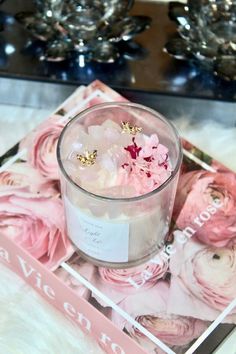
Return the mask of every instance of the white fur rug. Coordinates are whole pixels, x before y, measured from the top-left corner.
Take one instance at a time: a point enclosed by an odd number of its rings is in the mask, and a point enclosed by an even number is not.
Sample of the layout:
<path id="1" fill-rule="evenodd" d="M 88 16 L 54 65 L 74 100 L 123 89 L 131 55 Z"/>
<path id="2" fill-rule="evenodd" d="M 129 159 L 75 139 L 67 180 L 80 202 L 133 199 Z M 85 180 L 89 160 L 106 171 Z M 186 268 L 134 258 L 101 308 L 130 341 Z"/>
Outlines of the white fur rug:
<path id="1" fill-rule="evenodd" d="M 95 342 L 88 338 L 76 327 L 57 311 L 47 303 L 33 290 L 14 274 L 1 264 L 0 265 L 0 354 L 82 354 L 86 353 L 90 354 L 94 353 L 98 354 L 102 352 Z M 213 121 L 204 124 L 196 122 L 193 126 L 183 117 L 176 121 L 176 125 L 180 129 L 182 136 L 186 138 L 204 150 L 211 155 L 236 171 L 236 128 L 227 129 L 222 125 Z M 40 111 L 36 112 L 31 109 L 5 106 L 0 106 L 0 155 L 17 141 L 37 123 L 43 118 L 47 116 L 48 111 Z M 224 354 L 229 354 L 234 353 L 227 350 Z"/>

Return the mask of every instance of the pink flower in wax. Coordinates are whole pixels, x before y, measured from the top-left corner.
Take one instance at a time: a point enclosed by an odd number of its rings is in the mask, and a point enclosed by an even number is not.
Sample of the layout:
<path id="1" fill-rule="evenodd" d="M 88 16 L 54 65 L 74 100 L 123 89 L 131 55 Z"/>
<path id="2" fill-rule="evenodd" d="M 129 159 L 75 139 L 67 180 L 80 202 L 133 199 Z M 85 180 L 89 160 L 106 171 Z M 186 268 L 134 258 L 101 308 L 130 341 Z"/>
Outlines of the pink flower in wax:
<path id="1" fill-rule="evenodd" d="M 156 134 L 152 134 L 150 137 L 146 136 L 144 138 L 144 145 L 140 154 L 140 156 L 144 157 L 148 157 L 153 155 L 155 152 L 159 144 L 159 140 L 157 135 Z"/>
<path id="2" fill-rule="evenodd" d="M 178 314 L 192 315 L 204 319 L 213 320 L 219 315 L 219 311 L 224 310 L 228 304 L 236 298 L 236 245 L 221 248 L 217 248 L 213 246 L 209 246 L 202 244 L 195 239 L 191 239 L 182 245 L 176 238 L 175 246 L 176 252 L 170 258 L 171 285 L 170 290 L 170 311 L 177 311 Z M 176 299 L 179 299 L 177 308 L 175 308 Z M 178 238 L 178 233 L 175 232 L 175 237 Z M 232 312 L 236 314 L 236 308 Z"/>
<path id="3" fill-rule="evenodd" d="M 156 134 L 154 134 L 149 137 L 143 134 L 139 134 L 135 137 L 128 134 L 122 134 L 122 130 L 121 126 L 112 120 L 112 115 L 100 125 L 89 125 L 87 132 L 82 130 L 78 133 L 77 142 L 80 147 L 80 154 L 84 152 L 85 148 L 90 151 L 97 150 L 97 156 L 96 163 L 88 169 L 78 164 L 74 154 L 69 154 L 69 159 L 78 170 L 75 176 L 72 177 L 75 182 L 87 190 L 97 194 L 104 195 L 108 192 L 112 196 L 120 196 L 133 197 L 145 194 L 157 188 L 162 184 L 170 177 L 172 170 L 168 154 L 168 149 L 160 143 Z"/>
<path id="4" fill-rule="evenodd" d="M 0 173 L 0 191 L 5 190 L 11 190 L 25 187 L 29 188 L 30 192 L 52 196 L 58 194 L 58 192 L 55 188 L 55 184 L 51 181 L 49 181 L 42 176 L 38 171 L 25 162 L 19 162 L 11 165 L 4 171 Z"/>
<path id="5" fill-rule="evenodd" d="M 151 333 L 166 344 L 172 346 L 180 346 L 189 344 L 194 339 L 198 337 L 207 327 L 207 323 L 198 319 L 173 315 L 167 313 L 167 302 L 169 294 L 169 287 L 168 283 L 161 281 L 151 288 L 142 293 L 138 293 L 127 296 L 124 300 L 119 303 L 119 306 Z M 116 312 L 112 310 L 111 320 L 121 329 L 125 329 L 132 337 L 149 350 L 154 350 L 156 346 L 136 328 L 131 323 L 124 319 Z"/>
<path id="6" fill-rule="evenodd" d="M 55 272 L 56 275 L 69 287 L 77 294 L 82 297 L 88 300 L 90 296 L 90 290 L 64 269 L 60 267 Z M 68 263 L 69 266 L 80 275 L 90 282 L 92 282 L 93 276 L 94 278 L 95 270 L 96 268 L 91 264 L 85 261 L 79 257 L 78 256 L 74 258 L 74 260 Z"/>
<path id="7" fill-rule="evenodd" d="M 128 153 L 129 152 L 131 159 L 135 159 L 136 160 L 139 155 L 139 154 L 142 149 L 139 145 L 138 147 L 135 141 L 135 138 L 132 138 L 132 144 L 127 146 L 128 147 L 124 147 L 124 151 L 125 149 Z"/>
<path id="8" fill-rule="evenodd" d="M 10 238 L 47 267 L 53 270 L 57 268 L 61 262 L 65 260 L 71 256 L 73 252 L 72 246 L 66 234 L 65 229 L 64 215 L 62 201 L 57 197 L 50 197 L 47 195 L 43 195 L 30 192 L 28 188 L 19 188 L 17 189 L 0 191 L 0 233 Z"/>
<path id="9" fill-rule="evenodd" d="M 157 256 L 145 264 L 139 266 L 126 269 L 112 269 L 100 267 L 98 268 L 98 272 L 95 281 L 97 288 L 105 294 L 116 303 L 120 302 L 123 299 L 129 294 L 138 292 L 142 292 L 151 287 L 155 286 L 159 279 L 163 278 L 167 272 L 168 268 L 168 261 L 164 259 Z M 105 306 L 101 299 L 97 298 L 98 302 Z"/>
<path id="10" fill-rule="evenodd" d="M 157 188 L 166 181 L 171 174 L 171 165 L 169 159 L 167 148 L 159 143 L 158 138 L 155 134 L 150 137 L 145 136 L 143 137 L 144 143 L 140 147 L 133 136 L 132 143 L 123 149 L 127 152 L 126 160 L 122 164 L 118 171 L 117 184 L 122 186 L 127 185 L 135 189 L 136 195 L 143 195 Z"/>
<path id="11" fill-rule="evenodd" d="M 144 138 L 144 145 L 140 153 L 140 157 L 141 157 L 147 162 L 156 162 L 160 167 L 163 163 L 168 162 L 168 164 L 166 164 L 166 170 L 168 166 L 169 168 L 168 153 L 168 148 L 160 143 L 157 135 L 153 133 L 150 137 L 146 136 Z"/>
<path id="12" fill-rule="evenodd" d="M 222 247 L 228 244 L 230 240 L 236 237 L 236 175 L 230 172 L 216 173 L 201 170 L 189 172 L 181 176 L 179 182 L 176 201 L 174 209 L 174 216 L 178 228 L 183 229 L 190 226 L 196 231 L 195 236 L 204 243 L 218 247 Z M 200 219 L 202 214 L 204 222 Z"/>
<path id="13" fill-rule="evenodd" d="M 140 168 L 140 166 L 136 164 L 131 165 L 127 165 L 123 164 L 121 169 L 119 170 L 118 175 L 118 184 L 121 185 L 131 186 L 134 189 L 137 196 L 145 194 L 153 190 L 158 187 L 157 181 L 153 178 L 154 174 L 151 174 L 150 170 L 144 166 L 142 164 L 142 168 Z"/>
<path id="14" fill-rule="evenodd" d="M 56 155 L 56 148 L 59 136 L 66 122 L 62 122 L 62 117 L 59 115 L 53 115 L 48 119 L 41 124 L 21 142 L 20 147 L 21 150 L 25 148 L 27 149 L 27 159 L 28 163 L 38 170 L 44 177 L 55 180 L 59 179 L 58 170 L 58 165 Z"/>

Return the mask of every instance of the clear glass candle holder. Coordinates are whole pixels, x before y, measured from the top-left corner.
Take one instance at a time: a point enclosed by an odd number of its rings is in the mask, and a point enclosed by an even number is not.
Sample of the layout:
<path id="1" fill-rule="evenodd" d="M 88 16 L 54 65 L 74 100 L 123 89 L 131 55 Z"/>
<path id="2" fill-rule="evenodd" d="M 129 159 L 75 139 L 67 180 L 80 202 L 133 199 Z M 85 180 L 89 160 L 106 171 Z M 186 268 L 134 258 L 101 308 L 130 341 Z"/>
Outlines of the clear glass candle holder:
<path id="1" fill-rule="evenodd" d="M 182 158 L 182 151 L 180 138 L 174 126 L 161 115 L 155 111 L 142 105 L 125 102 L 119 103 L 115 102 L 96 105 L 80 113 L 67 124 L 60 135 L 57 150 L 57 155 L 60 171 L 62 196 L 64 203 L 68 236 L 75 246 L 79 254 L 92 263 L 106 267 L 126 268 L 143 263 L 155 255 L 163 245 L 168 233 Z M 93 139 L 78 139 L 82 131 L 86 134 L 90 131 L 91 126 L 99 127 L 107 121 L 113 122 L 121 126 L 126 122 L 132 127 L 140 127 L 144 136 L 158 135 L 160 143 L 167 147 L 171 169 L 170 175 L 163 183 L 153 190 L 145 192 L 141 195 L 132 196 L 120 195 L 111 196 L 105 193 L 96 193 L 83 187 L 75 178 L 76 172 L 76 167 L 70 165 L 70 157 L 74 155 L 78 156 L 78 149 L 93 151 L 96 156 L 91 156 L 95 159 L 99 154 L 99 149 Z M 100 182 L 96 179 L 91 181 L 95 186 Z M 108 142 L 99 140 L 99 146 Z M 88 164 L 86 172 L 89 176 L 90 167 Z M 137 137 L 130 136 L 133 140 Z M 93 159 L 91 165 L 95 163 Z M 103 183 L 107 184 L 105 179 Z"/>

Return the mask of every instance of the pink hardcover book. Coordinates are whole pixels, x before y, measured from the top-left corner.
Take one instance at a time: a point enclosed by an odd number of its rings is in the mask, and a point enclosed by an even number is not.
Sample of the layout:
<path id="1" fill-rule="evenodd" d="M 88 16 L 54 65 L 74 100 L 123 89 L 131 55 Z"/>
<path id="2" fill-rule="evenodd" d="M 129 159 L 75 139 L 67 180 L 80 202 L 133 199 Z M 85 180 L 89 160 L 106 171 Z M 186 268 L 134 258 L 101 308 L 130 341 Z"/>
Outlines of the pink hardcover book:
<path id="1" fill-rule="evenodd" d="M 82 259 L 75 251 L 66 234 L 63 205 L 61 198 L 56 149 L 58 138 L 64 126 L 71 118 L 84 109 L 98 103 L 113 101 L 125 101 L 126 99 L 100 82 L 96 81 L 87 87 L 81 87 L 60 106 L 58 110 L 0 159 L 0 259 L 22 277 L 53 305 L 69 317 L 86 332 L 94 336 L 105 352 L 118 354 L 139 353 L 184 353 L 188 354 L 195 353 L 197 349 L 219 324 L 236 324 L 236 217 L 235 213 L 236 187 L 236 175 L 188 142 L 183 140 L 184 158 L 176 198 L 170 233 L 165 245 L 158 255 L 143 265 L 127 269 L 111 269 L 95 266 Z"/>

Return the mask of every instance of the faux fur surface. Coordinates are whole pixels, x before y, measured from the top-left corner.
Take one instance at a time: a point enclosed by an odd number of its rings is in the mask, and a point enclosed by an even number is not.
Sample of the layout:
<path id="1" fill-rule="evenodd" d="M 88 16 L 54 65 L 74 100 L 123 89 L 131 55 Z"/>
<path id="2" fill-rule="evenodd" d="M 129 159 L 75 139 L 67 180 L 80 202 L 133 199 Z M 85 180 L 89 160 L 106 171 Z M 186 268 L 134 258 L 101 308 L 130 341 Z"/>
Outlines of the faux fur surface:
<path id="1" fill-rule="evenodd" d="M 1 281 L 0 290 L 0 353 L 4 354 L 95 354 L 104 353 L 93 340 L 87 337 L 73 324 L 44 300 L 22 280 L 0 263 L 0 277 Z"/>

